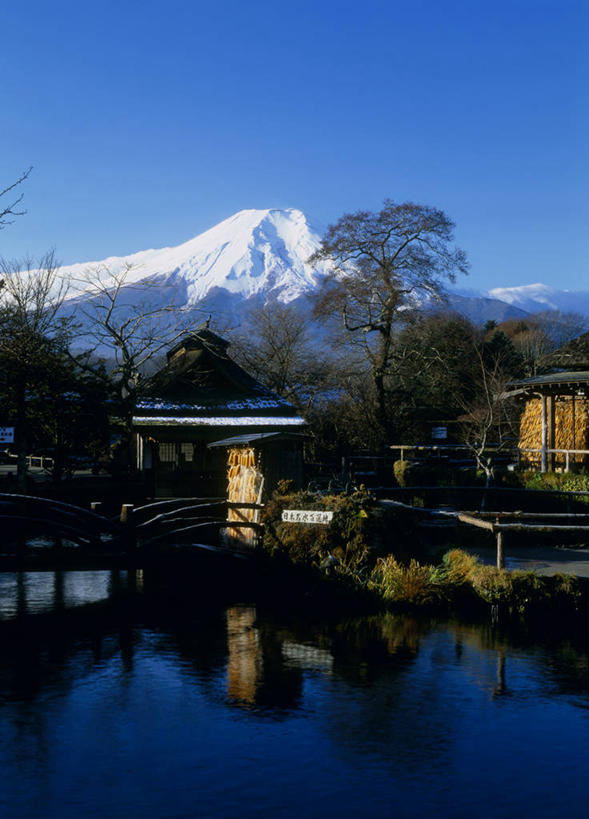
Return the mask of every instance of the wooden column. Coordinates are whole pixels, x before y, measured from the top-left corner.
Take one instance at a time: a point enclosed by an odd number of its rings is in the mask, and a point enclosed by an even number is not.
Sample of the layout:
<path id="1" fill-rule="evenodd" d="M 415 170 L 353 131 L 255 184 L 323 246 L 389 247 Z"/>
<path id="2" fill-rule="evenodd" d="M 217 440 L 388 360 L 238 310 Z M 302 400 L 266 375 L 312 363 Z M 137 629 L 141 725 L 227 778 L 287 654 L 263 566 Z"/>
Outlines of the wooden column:
<path id="1" fill-rule="evenodd" d="M 548 429 L 547 418 L 547 405 L 546 396 L 542 394 L 541 399 L 541 472 L 544 473 L 547 471 L 547 433 Z"/>
<path id="2" fill-rule="evenodd" d="M 575 394 L 573 391 L 572 398 L 571 414 L 572 418 L 572 450 L 576 449 L 576 405 Z M 576 457 L 577 456 L 573 455 L 573 471 L 575 471 Z"/>
<path id="3" fill-rule="evenodd" d="M 504 549 L 503 532 L 499 530 L 496 533 L 497 559 L 497 569 L 504 569 L 505 564 L 504 555 Z"/>
<path id="4" fill-rule="evenodd" d="M 551 395 L 547 397 L 547 446 L 549 450 L 555 448 L 555 398 Z M 555 453 L 549 453 L 548 459 L 548 467 L 550 471 L 554 471 L 555 465 Z"/>

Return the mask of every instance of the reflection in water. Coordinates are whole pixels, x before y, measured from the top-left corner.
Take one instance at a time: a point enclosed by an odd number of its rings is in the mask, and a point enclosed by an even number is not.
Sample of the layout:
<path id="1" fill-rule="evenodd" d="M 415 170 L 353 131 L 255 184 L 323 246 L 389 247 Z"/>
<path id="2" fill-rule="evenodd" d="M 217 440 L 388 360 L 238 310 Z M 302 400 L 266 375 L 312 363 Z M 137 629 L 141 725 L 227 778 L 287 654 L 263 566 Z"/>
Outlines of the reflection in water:
<path id="1" fill-rule="evenodd" d="M 109 597 L 114 596 L 115 586 L 112 579 L 115 574 L 124 576 L 117 579 L 116 590 L 120 591 L 126 584 L 127 572 L 83 571 L 42 571 L 38 572 L 16 572 L 0 573 L 0 621 L 43 612 L 56 612 L 73 607 L 105 600 Z"/>
<path id="2" fill-rule="evenodd" d="M 64 609 L 63 628 L 43 627 L 43 615 L 21 633 L 0 623 L 0 769 L 5 783 L 0 791 L 0 815 L 10 817 L 142 817 L 215 816 L 231 817 L 472 816 L 583 816 L 589 792 L 585 774 L 589 716 L 589 654 L 585 645 L 559 639 L 538 642 L 495 629 L 388 614 L 344 621 L 290 617 L 261 601 L 258 605 L 196 605 L 194 597 L 173 602 L 155 594 L 153 578 L 104 573 L 13 576 L 12 587 L 2 578 L 2 613 Z M 132 585 L 143 588 L 132 606 L 117 607 L 116 594 Z M 71 602 L 91 603 L 113 595 L 112 608 L 84 608 L 72 616 Z"/>
<path id="3" fill-rule="evenodd" d="M 286 663 L 282 641 L 273 630 L 264 625 L 258 628 L 256 607 L 251 606 L 229 607 L 226 612 L 228 660 L 227 665 L 227 691 L 229 700 L 237 704 L 262 707 L 271 707 L 290 708 L 297 705 L 301 691 L 301 673 L 299 668 L 294 668 Z"/>
<path id="4" fill-rule="evenodd" d="M 254 704 L 261 677 L 263 666 L 260 643 L 259 632 L 254 626 L 256 617 L 256 608 L 251 607 L 229 607 L 226 612 L 227 624 L 228 660 L 227 671 L 227 692 L 230 699 L 239 702 Z"/>

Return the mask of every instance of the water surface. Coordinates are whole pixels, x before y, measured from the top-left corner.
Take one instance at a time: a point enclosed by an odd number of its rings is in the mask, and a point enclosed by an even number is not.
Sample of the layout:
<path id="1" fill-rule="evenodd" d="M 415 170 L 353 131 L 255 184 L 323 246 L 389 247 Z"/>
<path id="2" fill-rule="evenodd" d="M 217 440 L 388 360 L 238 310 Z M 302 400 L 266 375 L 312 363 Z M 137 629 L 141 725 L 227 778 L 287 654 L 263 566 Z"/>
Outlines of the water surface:
<path id="1" fill-rule="evenodd" d="M 164 595 L 148 577 L 91 573 L 0 575 L 0 778 L 0 815 L 4 817 L 134 817 L 168 819 L 183 817 L 409 817 L 586 816 L 588 799 L 589 653 L 584 641 L 571 635 L 545 638 L 508 634 L 494 628 L 386 615 L 358 618 L 302 616 L 305 604 L 282 606 L 259 599 L 169 592 Z M 117 596 L 130 588 L 135 596 L 120 601 Z"/>

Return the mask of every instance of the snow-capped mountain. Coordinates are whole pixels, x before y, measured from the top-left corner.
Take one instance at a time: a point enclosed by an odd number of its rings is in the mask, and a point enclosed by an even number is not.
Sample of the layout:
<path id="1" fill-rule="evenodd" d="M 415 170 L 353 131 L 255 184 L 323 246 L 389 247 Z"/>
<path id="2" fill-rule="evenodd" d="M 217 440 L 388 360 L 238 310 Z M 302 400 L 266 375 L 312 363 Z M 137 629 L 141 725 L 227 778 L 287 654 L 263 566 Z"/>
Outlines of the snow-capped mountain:
<path id="1" fill-rule="evenodd" d="M 128 267 L 125 284 L 131 285 L 148 281 L 160 291 L 162 302 L 182 303 L 186 307 L 196 306 L 218 289 L 241 300 L 257 296 L 267 299 L 288 302 L 314 290 L 326 268 L 324 264 L 314 268 L 308 264 L 308 259 L 319 246 L 319 235 L 310 226 L 305 215 L 301 211 L 293 209 L 283 210 L 270 209 L 266 210 L 243 210 L 194 238 L 176 247 L 142 251 L 125 257 L 111 257 L 99 262 L 90 262 L 62 267 L 60 272 L 72 282 L 77 298 L 86 290 L 83 280 L 87 273 L 99 269 L 116 274 Z"/>
<path id="2" fill-rule="evenodd" d="M 558 310 L 562 312 L 574 312 L 589 316 L 589 291 L 560 290 L 540 283 L 521 286 L 494 288 L 487 293 L 490 298 L 497 299 L 529 313 L 535 313 L 547 310 Z"/>
<path id="3" fill-rule="evenodd" d="M 61 267 L 59 273 L 71 284 L 64 312 L 80 318 L 80 305 L 90 297 L 88 279 L 95 278 L 99 270 L 103 284 L 108 283 L 108 277 L 125 271 L 124 306 L 131 312 L 139 300 L 153 308 L 170 305 L 185 308 L 199 322 L 212 312 L 215 326 L 226 327 L 237 325 L 247 311 L 243 308 L 275 302 L 294 302 L 306 316 L 310 311 L 309 299 L 329 269 L 326 263 L 312 267 L 307 261 L 320 244 L 320 232 L 313 228 L 304 214 L 296 209 L 242 210 L 177 247 L 145 250 L 125 257 L 110 257 L 101 261 L 80 263 Z M 589 292 L 560 291 L 540 284 L 521 287 L 495 288 L 486 294 L 464 291 L 454 288 L 449 292 L 446 305 L 481 325 L 490 318 L 498 322 L 547 309 L 589 313 Z"/>

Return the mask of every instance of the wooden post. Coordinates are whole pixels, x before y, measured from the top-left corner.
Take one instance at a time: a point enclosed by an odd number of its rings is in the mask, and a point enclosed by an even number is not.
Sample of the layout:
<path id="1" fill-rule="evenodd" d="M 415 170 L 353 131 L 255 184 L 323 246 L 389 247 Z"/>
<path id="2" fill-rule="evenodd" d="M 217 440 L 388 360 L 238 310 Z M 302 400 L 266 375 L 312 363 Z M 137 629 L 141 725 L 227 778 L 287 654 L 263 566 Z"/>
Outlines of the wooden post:
<path id="1" fill-rule="evenodd" d="M 575 395 L 573 391 L 572 398 L 572 406 L 571 410 L 572 422 L 572 449 L 575 450 L 576 448 L 576 408 Z M 576 463 L 576 458 L 573 458 L 573 463 Z"/>
<path id="2" fill-rule="evenodd" d="M 541 399 L 541 473 L 547 473 L 547 451 L 546 453 L 547 445 L 547 407 L 546 396 L 542 394 Z"/>
<path id="3" fill-rule="evenodd" d="M 554 396 L 551 395 L 547 397 L 547 442 L 548 450 L 553 450 L 555 447 L 555 427 L 556 405 L 556 400 Z M 554 471 L 555 468 L 556 456 L 554 452 L 549 452 L 548 463 L 550 471 Z"/>
<path id="4" fill-rule="evenodd" d="M 497 559 L 497 569 L 504 569 L 504 552 L 503 533 L 501 530 L 497 530 L 496 533 Z"/>
<path id="5" fill-rule="evenodd" d="M 120 522 L 126 524 L 131 522 L 132 514 L 134 508 L 134 504 L 123 504 L 121 508 L 120 517 Z"/>
<path id="6" fill-rule="evenodd" d="M 125 536 L 127 550 L 129 551 L 134 549 L 136 545 L 134 521 L 133 516 L 134 504 L 123 504 L 121 508 L 120 521 L 126 531 L 126 538 Z"/>

